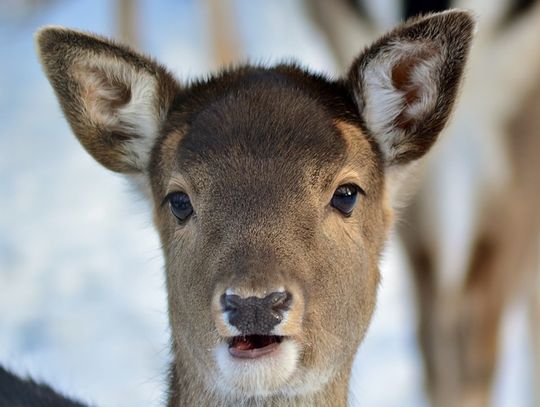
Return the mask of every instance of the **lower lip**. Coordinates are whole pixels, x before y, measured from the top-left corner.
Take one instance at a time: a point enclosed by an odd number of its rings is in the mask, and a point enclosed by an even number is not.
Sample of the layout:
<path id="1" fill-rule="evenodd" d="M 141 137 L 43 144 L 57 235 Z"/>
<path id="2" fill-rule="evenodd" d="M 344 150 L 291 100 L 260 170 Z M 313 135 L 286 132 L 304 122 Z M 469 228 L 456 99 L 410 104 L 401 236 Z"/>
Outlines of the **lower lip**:
<path id="1" fill-rule="evenodd" d="M 275 342 L 271 344 L 264 347 L 246 350 L 238 349 L 233 347 L 229 347 L 229 354 L 235 358 L 244 359 L 255 359 L 273 354 L 278 350 L 281 343 Z"/>

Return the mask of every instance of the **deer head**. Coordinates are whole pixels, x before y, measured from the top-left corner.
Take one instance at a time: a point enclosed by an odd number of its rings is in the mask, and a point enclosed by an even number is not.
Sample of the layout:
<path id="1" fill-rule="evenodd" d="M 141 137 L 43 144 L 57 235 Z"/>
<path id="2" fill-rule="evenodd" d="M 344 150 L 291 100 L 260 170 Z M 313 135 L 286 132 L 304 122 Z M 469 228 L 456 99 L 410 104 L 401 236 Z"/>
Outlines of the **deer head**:
<path id="1" fill-rule="evenodd" d="M 42 63 L 71 127 L 85 149 L 103 166 L 143 183 L 153 205 L 154 221 L 163 245 L 174 358 L 172 370 L 171 404 L 206 400 L 295 399 L 325 395 L 332 403 L 345 403 L 347 382 L 354 354 L 368 327 L 375 303 L 379 278 L 378 263 L 393 216 L 389 189 L 395 177 L 428 151 L 451 114 L 475 24 L 468 12 L 452 11 L 408 21 L 377 41 L 358 56 L 345 79 L 331 80 L 292 65 L 239 67 L 189 85 L 180 84 L 167 70 L 149 58 L 102 37 L 50 26 L 37 33 L 37 44 Z"/>

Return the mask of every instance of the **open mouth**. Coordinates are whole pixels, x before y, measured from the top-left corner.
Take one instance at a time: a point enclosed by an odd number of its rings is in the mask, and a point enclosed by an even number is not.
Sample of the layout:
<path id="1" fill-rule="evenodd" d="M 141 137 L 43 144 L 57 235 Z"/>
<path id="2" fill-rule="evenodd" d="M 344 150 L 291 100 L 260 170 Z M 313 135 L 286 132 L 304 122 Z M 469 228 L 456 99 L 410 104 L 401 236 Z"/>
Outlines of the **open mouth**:
<path id="1" fill-rule="evenodd" d="M 277 350 L 284 337 L 280 336 L 262 335 L 248 335 L 244 336 L 237 336 L 232 338 L 229 345 L 229 353 L 234 357 L 252 359 L 267 355 Z"/>

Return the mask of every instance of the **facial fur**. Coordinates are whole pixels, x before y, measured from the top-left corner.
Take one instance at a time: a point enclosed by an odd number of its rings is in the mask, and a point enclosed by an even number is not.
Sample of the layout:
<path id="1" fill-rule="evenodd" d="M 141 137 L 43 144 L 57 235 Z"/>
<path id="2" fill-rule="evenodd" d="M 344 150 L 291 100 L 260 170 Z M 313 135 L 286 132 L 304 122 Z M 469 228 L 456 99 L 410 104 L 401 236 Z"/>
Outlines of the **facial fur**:
<path id="1" fill-rule="evenodd" d="M 191 124 L 179 134 L 174 131 L 161 139 L 161 146 L 154 150 L 152 181 L 155 202 L 159 202 L 173 190 L 189 191 L 195 214 L 187 223 L 179 225 L 167 206 L 157 206 L 156 220 L 164 243 L 173 330 L 177 346 L 186 345 L 184 351 L 198 353 L 193 359 L 207 358 L 212 372 L 217 370 L 208 351 L 225 342 L 219 331 L 220 311 L 214 299 L 231 287 L 238 291 L 260 295 L 281 287 L 293 293 L 293 306 L 289 312 L 292 320 L 281 330 L 297 347 L 296 371 L 268 381 L 268 388 L 250 389 L 255 393 L 278 389 L 288 383 L 287 392 L 302 384 L 303 371 L 317 370 L 324 377 L 330 377 L 333 364 L 349 363 L 366 328 L 373 308 L 378 278 L 377 262 L 388 220 L 381 204 L 383 197 L 383 166 L 377 146 L 362 133 L 354 116 L 347 121 L 326 105 L 311 98 L 309 92 L 296 90 L 299 71 L 281 72 L 276 70 L 255 69 L 220 80 L 229 80 L 227 90 L 212 97 L 212 102 L 183 116 L 182 112 L 172 113 L 171 119 Z M 352 217 L 346 218 L 328 204 L 337 186 L 353 182 L 366 191 Z M 186 338 L 197 338 L 197 351 Z M 328 349 L 343 349 L 338 358 Z M 323 84 L 322 79 L 313 77 L 314 84 Z M 355 323 L 354 333 L 350 331 L 352 319 Z M 164 165 L 165 155 L 171 161 Z M 214 302 L 214 313 L 208 312 Z"/>

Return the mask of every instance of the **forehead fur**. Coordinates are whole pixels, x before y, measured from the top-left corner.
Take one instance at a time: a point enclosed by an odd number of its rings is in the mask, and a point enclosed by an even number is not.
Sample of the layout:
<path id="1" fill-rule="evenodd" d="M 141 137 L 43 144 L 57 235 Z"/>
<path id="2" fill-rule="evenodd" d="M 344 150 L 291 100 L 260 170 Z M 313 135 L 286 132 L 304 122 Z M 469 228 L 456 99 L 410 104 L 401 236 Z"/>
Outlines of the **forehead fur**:
<path id="1" fill-rule="evenodd" d="M 184 129 L 181 137 L 174 137 L 178 144 L 174 163 L 169 169 L 190 173 L 196 178 L 206 178 L 207 171 L 216 171 L 228 175 L 250 172 L 276 176 L 280 173 L 308 174 L 311 169 L 319 174 L 326 168 L 327 175 L 336 171 L 346 158 L 348 144 L 336 122 L 346 122 L 360 129 L 362 124 L 350 92 L 344 83 L 308 73 L 295 66 L 282 65 L 271 69 L 248 67 L 224 73 L 207 81 L 196 83 L 177 97 L 173 107 L 160 144 L 170 150 L 172 142 L 166 140 L 171 134 L 177 134 L 179 128 Z M 359 132 L 360 137 L 366 137 L 368 147 L 376 164 L 380 161 L 378 146 L 370 138 Z M 159 148 L 156 155 L 162 154 Z M 155 157 L 154 163 L 161 159 Z"/>

